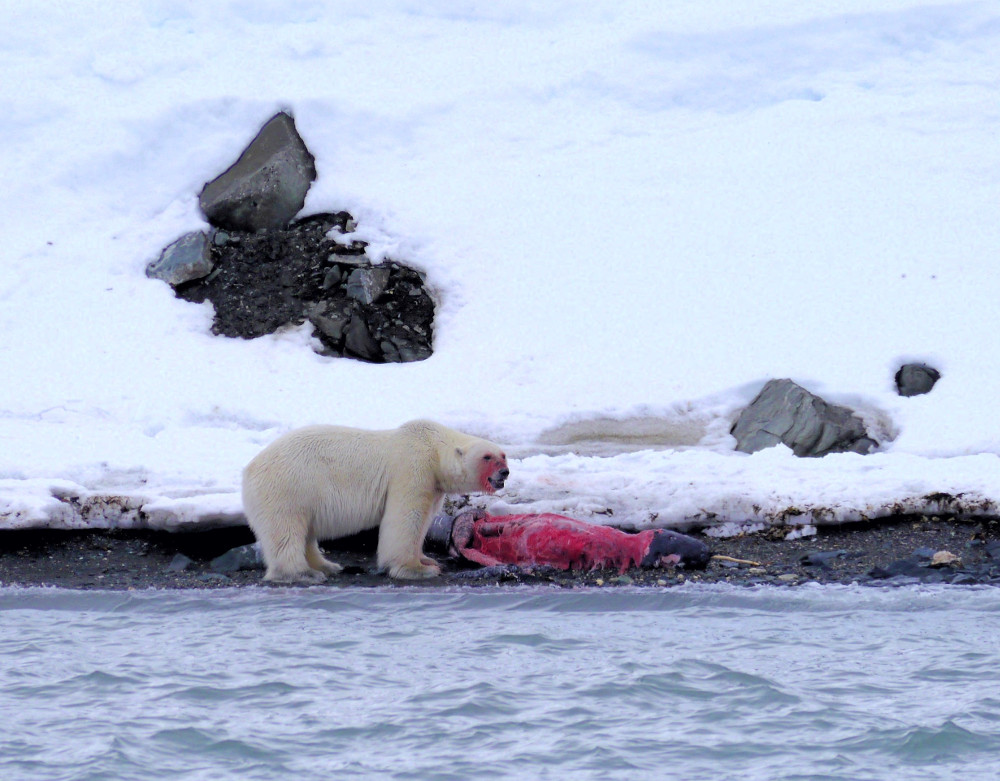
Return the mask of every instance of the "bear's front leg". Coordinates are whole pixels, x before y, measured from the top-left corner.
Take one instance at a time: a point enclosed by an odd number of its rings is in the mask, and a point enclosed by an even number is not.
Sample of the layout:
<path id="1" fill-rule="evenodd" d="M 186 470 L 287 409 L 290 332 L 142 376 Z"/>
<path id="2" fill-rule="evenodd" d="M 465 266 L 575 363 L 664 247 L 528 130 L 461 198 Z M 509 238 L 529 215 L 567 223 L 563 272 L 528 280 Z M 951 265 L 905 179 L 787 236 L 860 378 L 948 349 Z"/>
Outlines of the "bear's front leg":
<path id="1" fill-rule="evenodd" d="M 388 573 L 390 577 L 398 579 L 425 579 L 439 576 L 441 572 L 440 566 L 432 561 L 430 564 L 424 564 L 422 560 L 417 560 L 416 563 L 411 562 L 389 567 Z"/>
<path id="2" fill-rule="evenodd" d="M 431 494 L 422 493 L 416 497 L 401 490 L 390 490 L 383 519 L 380 525 L 377 559 L 378 568 L 387 570 L 390 577 L 402 579 L 424 579 L 438 576 L 441 570 L 438 564 L 424 555 L 422 551 L 423 541 L 430 523 L 432 509 L 437 503 L 437 497 Z"/>

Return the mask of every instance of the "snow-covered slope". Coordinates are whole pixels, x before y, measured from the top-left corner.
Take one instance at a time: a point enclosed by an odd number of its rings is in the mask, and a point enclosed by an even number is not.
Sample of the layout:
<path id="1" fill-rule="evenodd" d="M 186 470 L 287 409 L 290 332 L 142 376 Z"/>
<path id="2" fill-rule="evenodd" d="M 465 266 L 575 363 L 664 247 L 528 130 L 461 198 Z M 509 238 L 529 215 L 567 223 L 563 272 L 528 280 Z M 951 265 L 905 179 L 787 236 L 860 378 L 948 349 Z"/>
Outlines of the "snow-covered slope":
<path id="1" fill-rule="evenodd" d="M 239 517 L 239 471 L 255 452 L 285 429 L 315 421 L 385 428 L 422 415 L 509 443 L 515 459 L 508 489 L 495 507 L 552 508 L 593 520 L 634 524 L 773 519 L 816 507 L 820 521 L 932 508 L 925 495 L 965 493 L 964 506 L 988 510 L 1000 497 L 1000 418 L 993 411 L 1000 375 L 996 354 L 1000 233 L 1000 9 L 987 2 L 685 3 L 604 2 L 242 3 L 39 4 L 16 0 L 0 8 L 0 164 L 4 221 L 0 295 L 0 527 L 46 524 L 235 522 Z M 424 269 L 439 300 L 435 356 L 418 364 L 376 366 L 314 355 L 304 329 L 247 342 L 210 336 L 211 310 L 175 299 L 167 285 L 145 279 L 144 265 L 180 233 L 202 227 L 196 193 L 232 161 L 266 119 L 282 108 L 291 111 L 320 171 L 304 211 L 351 210 L 376 257 L 393 257 Z M 750 456 L 734 453 L 729 423 L 768 378 L 788 376 L 832 401 L 862 409 L 884 436 L 880 454 L 802 461 L 779 449 Z M 891 375 L 906 358 L 930 361 L 944 376 L 928 397 L 895 396 Z"/>

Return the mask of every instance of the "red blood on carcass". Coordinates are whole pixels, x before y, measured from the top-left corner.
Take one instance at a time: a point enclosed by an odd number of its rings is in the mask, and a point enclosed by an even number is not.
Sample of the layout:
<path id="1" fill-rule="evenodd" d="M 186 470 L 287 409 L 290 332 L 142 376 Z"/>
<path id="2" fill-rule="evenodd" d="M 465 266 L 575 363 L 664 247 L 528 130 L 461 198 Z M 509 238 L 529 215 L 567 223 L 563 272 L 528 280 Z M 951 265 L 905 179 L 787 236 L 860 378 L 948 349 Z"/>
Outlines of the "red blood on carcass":
<path id="1" fill-rule="evenodd" d="M 636 533 L 628 533 L 611 527 L 597 525 L 550 513 L 531 515 L 489 516 L 481 512 L 469 511 L 455 518 L 451 533 L 452 552 L 470 561 L 488 566 L 500 564 L 525 564 L 548 565 L 561 569 L 588 569 L 614 567 L 623 573 L 631 567 L 652 567 L 678 565 L 703 568 L 711 555 L 708 546 L 693 538 L 667 530 L 648 530 Z"/>

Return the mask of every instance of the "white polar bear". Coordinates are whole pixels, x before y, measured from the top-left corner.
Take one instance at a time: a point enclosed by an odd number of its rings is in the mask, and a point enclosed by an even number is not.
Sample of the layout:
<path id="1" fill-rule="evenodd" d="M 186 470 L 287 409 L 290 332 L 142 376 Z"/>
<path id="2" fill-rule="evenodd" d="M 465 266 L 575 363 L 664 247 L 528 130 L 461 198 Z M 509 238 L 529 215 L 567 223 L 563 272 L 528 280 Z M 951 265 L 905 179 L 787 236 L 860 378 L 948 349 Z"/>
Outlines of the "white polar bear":
<path id="1" fill-rule="evenodd" d="M 440 567 L 421 552 L 429 524 L 441 507 L 445 493 L 494 492 L 502 487 L 509 473 L 504 452 L 498 445 L 427 420 L 416 420 L 393 430 L 373 431 L 326 425 L 309 426 L 284 434 L 255 457 L 243 471 L 243 504 L 248 523 L 259 541 L 266 566 L 266 581 L 320 581 L 342 570 L 341 566 L 322 557 L 318 540 L 341 537 L 379 526 L 377 564 L 394 578 L 417 579 L 440 575 Z"/>

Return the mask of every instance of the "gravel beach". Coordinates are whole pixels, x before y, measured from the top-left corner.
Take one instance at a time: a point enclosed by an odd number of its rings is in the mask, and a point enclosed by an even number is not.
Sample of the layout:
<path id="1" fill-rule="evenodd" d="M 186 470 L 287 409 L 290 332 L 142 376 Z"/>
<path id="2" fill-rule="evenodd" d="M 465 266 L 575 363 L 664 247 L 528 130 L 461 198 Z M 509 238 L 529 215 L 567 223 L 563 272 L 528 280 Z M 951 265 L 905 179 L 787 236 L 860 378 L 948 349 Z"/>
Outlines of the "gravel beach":
<path id="1" fill-rule="evenodd" d="M 615 571 L 566 572 L 543 568 L 474 568 L 427 549 L 443 566 L 442 577 L 416 582 L 393 581 L 374 571 L 375 532 L 324 544 L 328 556 L 346 567 L 343 573 L 314 588 L 365 588 L 395 586 L 426 588 L 548 584 L 558 587 L 667 587 L 689 582 L 793 586 L 811 582 L 904 585 L 925 582 L 962 585 L 985 584 L 1000 585 L 1000 520 L 910 516 L 866 524 L 820 528 L 815 536 L 785 540 L 788 529 L 780 528 L 724 539 L 703 538 L 717 555 L 704 571 L 671 569 Z M 107 531 L 0 531 L 0 586 L 50 586 L 74 589 L 186 589 L 262 585 L 261 569 L 220 570 L 214 559 L 234 548 L 254 542 L 246 526 L 200 532 L 178 533 L 125 530 Z"/>

